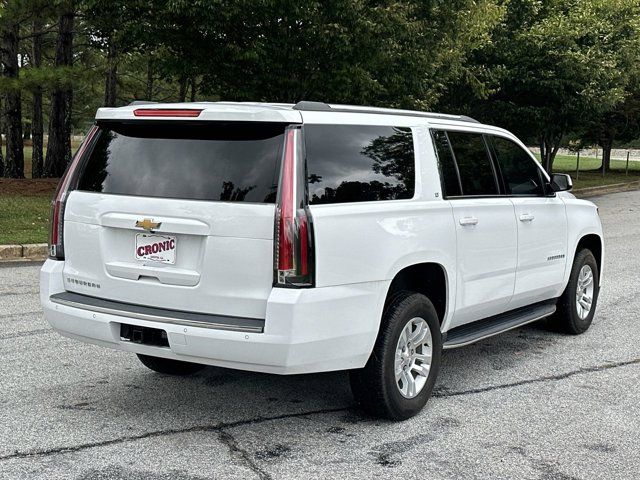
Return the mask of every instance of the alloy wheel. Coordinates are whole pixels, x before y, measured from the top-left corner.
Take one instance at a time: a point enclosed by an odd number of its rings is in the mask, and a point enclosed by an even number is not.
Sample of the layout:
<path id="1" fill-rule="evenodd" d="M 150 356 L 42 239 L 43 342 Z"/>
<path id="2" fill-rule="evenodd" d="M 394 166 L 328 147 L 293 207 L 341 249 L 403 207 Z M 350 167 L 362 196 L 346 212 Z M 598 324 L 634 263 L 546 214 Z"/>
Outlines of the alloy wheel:
<path id="1" fill-rule="evenodd" d="M 579 318 L 583 320 L 588 316 L 592 308 L 594 289 L 594 284 L 593 271 L 589 265 L 583 265 L 580 271 L 578 278 L 576 292 L 576 307 Z"/>
<path id="2" fill-rule="evenodd" d="M 417 396 L 426 384 L 430 371 L 433 349 L 432 337 L 430 329 L 426 321 L 419 317 L 415 317 L 408 321 L 401 333 L 397 343 L 394 368 L 396 384 L 401 394 L 406 398 L 413 398 Z"/>

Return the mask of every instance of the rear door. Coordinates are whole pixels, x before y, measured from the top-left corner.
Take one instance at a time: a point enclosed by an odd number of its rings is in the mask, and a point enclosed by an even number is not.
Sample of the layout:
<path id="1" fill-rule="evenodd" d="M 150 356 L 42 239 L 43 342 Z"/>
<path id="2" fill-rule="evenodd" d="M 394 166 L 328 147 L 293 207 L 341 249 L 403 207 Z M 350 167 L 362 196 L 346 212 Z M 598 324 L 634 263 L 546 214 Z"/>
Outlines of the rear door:
<path id="1" fill-rule="evenodd" d="M 65 288 L 70 291 L 117 301 L 178 310 L 259 318 L 265 317 L 267 299 L 273 285 L 273 240 L 275 204 L 285 124 L 260 122 L 133 121 L 99 122 L 100 130 L 85 159 L 75 190 L 70 193 L 65 210 Z"/>
<path id="2" fill-rule="evenodd" d="M 517 259 L 517 229 L 514 214 L 514 207 L 509 199 L 501 196 L 495 168 L 491 159 L 482 133 L 434 130 L 432 134 L 438 157 L 445 195 L 452 207 L 456 232 L 457 252 L 457 282 L 456 307 L 451 327 L 460 325 L 506 311 L 513 294 Z"/>
<path id="3" fill-rule="evenodd" d="M 567 250 L 567 220 L 564 202 L 556 196 L 545 196 L 544 182 L 545 178 L 538 164 L 527 151 L 511 139 L 499 136 L 490 136 L 490 140 L 504 179 L 506 192 L 515 208 L 518 232 L 518 259 L 514 295 L 512 302 L 514 308 L 552 298 L 557 295 L 563 284 Z"/>

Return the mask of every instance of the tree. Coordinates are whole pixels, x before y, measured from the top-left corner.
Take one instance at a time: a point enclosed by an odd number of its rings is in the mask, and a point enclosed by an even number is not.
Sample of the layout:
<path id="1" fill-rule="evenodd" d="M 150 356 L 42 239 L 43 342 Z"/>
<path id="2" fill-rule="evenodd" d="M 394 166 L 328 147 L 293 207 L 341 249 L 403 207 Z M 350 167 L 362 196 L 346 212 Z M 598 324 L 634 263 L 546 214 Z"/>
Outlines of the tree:
<path id="1" fill-rule="evenodd" d="M 70 79 L 63 79 L 60 84 L 55 86 L 51 98 L 51 110 L 48 133 L 48 144 L 44 168 L 43 177 L 60 177 L 63 173 L 71 159 L 71 115 L 73 92 Z M 60 12 L 54 64 L 57 68 L 70 70 L 73 63 L 73 29 L 75 14 L 75 4 L 73 0 L 66 0 L 60 4 Z"/>
<path id="2" fill-rule="evenodd" d="M 232 100 L 294 102 L 304 99 L 338 103 L 355 103 L 397 107 L 430 108 L 446 93 L 448 83 L 468 72 L 465 65 L 468 54 L 489 40 L 489 33 L 501 17 L 503 9 L 493 0 L 370 2 L 363 0 L 339 0 L 303 2 L 239 0 L 223 7 L 214 1 L 185 8 L 182 0 L 168 0 L 156 36 L 169 54 L 162 57 L 163 69 L 182 81 L 181 97 L 186 95 L 186 79 L 200 78 L 199 89 L 203 94 Z"/>
<path id="3" fill-rule="evenodd" d="M 88 37 L 94 47 L 103 52 L 106 60 L 105 69 L 104 106 L 109 107 L 115 107 L 117 102 L 118 72 L 120 57 L 134 51 L 141 40 L 142 32 L 140 27 L 144 23 L 142 17 L 147 13 L 145 7 L 148 3 L 137 0 L 84 0 L 83 5 L 85 16 L 85 27 L 90 33 Z"/>
<path id="4" fill-rule="evenodd" d="M 632 64 L 638 61 L 640 33 L 637 18 L 640 13 L 638 0 L 512 0 L 508 3 L 506 19 L 494 32 L 494 43 L 487 48 L 481 61 L 491 65 L 500 86 L 479 111 L 482 117 L 511 129 L 527 139 L 533 134 L 540 147 L 543 165 L 547 171 L 551 172 L 556 154 L 565 135 L 571 131 L 580 130 L 589 119 L 611 109 L 622 101 Z"/>
<path id="5" fill-rule="evenodd" d="M 36 85 L 33 90 L 32 121 L 32 178 L 41 178 L 43 171 L 43 117 L 42 104 L 43 94 L 41 85 Z M 33 67 L 38 69 L 42 67 L 42 53 L 43 31 L 42 33 L 43 24 L 42 17 L 36 13 L 32 26 L 33 43 L 32 56 L 32 63 Z"/>
<path id="6" fill-rule="evenodd" d="M 583 131 L 579 132 L 582 143 L 598 144 L 603 150 L 601 168 L 607 171 L 611 171 L 611 152 L 615 142 L 620 141 L 624 142 L 634 140 L 640 136 L 640 77 L 636 76 L 630 83 L 625 94 L 625 98 L 611 109 L 603 112 L 590 118 Z"/>
<path id="7" fill-rule="evenodd" d="M 140 32 L 138 36 L 141 41 L 141 50 L 147 54 L 148 78 L 148 91 L 152 93 L 155 74 L 177 87 L 177 101 L 185 102 L 190 89 L 190 98 L 195 101 L 198 85 L 197 78 L 206 74 L 214 86 L 208 93 L 219 92 L 218 72 L 232 67 L 231 63 L 235 61 L 230 57 L 224 58 L 224 51 L 230 47 L 228 34 L 240 26 L 232 21 L 232 13 L 242 8 L 243 0 L 236 2 L 209 1 L 205 2 L 193 2 L 186 0 L 160 0 L 154 3 L 154 7 L 142 15 L 146 22 L 144 31 Z M 254 8 L 260 8 L 260 4 L 248 7 L 247 14 Z"/>
<path id="8" fill-rule="evenodd" d="M 4 174 L 4 159 L 2 151 L 2 143 L 3 145 L 2 136 L 3 128 L 2 115 L 0 115 L 0 176 L 1 178 Z M 0 112 L 2 112 L 2 102 L 0 98 Z"/>
<path id="9" fill-rule="evenodd" d="M 20 11 L 17 5 L 2 2 L 3 13 L 0 19 L 0 57 L 2 64 L 3 78 L 2 89 L 5 93 L 4 106 L 4 123 L 6 130 L 6 155 L 3 176 L 14 178 L 24 178 L 24 161 L 23 150 L 21 96 L 18 80 L 19 72 L 18 54 L 19 50 L 19 41 Z"/>

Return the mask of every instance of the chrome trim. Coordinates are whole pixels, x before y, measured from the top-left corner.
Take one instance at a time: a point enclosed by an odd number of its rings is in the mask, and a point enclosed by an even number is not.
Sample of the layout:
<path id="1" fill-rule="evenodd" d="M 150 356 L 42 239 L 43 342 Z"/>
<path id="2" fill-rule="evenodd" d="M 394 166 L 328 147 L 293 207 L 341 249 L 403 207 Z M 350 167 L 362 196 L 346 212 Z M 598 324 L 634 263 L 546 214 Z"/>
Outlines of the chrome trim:
<path id="1" fill-rule="evenodd" d="M 120 316 L 142 320 L 194 327 L 251 333 L 263 333 L 265 326 L 235 325 L 216 322 L 207 322 L 177 318 L 168 316 L 129 311 L 123 309 L 106 307 L 80 302 L 53 295 L 49 297 L 51 302 L 64 306 L 101 313 Z M 188 312 L 175 312 L 186 315 L 194 313 Z M 103 300 L 93 297 L 85 296 L 94 300 Z M 217 315 L 209 315 L 213 318 L 218 317 L 225 318 Z M 74 295 L 83 296 L 80 293 Z M 248 319 L 253 321 L 258 319 Z"/>
<path id="2" fill-rule="evenodd" d="M 511 326 L 499 331 L 490 333 L 469 341 L 463 343 L 455 344 L 446 344 L 446 341 L 443 345 L 443 350 L 448 350 L 462 347 L 470 345 L 482 340 L 501 334 L 506 332 L 523 326 L 543 319 L 551 315 L 556 312 L 556 307 L 554 307 L 553 311 L 544 314 Z"/>

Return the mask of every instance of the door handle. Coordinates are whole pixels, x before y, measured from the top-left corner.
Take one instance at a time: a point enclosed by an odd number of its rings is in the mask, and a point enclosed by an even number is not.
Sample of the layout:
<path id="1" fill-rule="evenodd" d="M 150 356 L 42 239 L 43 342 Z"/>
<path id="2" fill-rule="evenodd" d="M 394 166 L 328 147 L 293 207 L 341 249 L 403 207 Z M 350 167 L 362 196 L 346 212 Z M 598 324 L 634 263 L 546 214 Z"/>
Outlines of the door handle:
<path id="1" fill-rule="evenodd" d="M 519 219 L 520 221 L 525 222 L 530 222 L 534 220 L 535 218 L 535 216 L 531 214 L 525 213 L 521 214 L 520 213 Z"/>
<path id="2" fill-rule="evenodd" d="M 460 225 L 465 226 L 470 226 L 477 225 L 479 220 L 475 217 L 464 217 L 459 220 Z"/>

